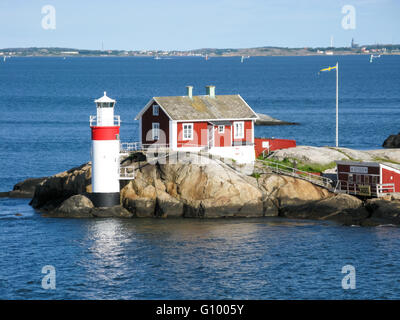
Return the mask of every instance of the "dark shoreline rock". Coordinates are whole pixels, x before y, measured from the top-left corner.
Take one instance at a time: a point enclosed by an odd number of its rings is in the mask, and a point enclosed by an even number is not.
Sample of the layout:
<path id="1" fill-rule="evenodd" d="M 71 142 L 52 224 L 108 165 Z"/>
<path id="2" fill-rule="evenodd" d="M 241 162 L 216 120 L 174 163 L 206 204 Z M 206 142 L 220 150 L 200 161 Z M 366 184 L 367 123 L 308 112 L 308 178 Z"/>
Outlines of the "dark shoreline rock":
<path id="1" fill-rule="evenodd" d="M 59 207 L 53 210 L 43 213 L 43 216 L 47 217 L 68 218 L 92 218 L 96 217 L 107 218 L 111 217 L 130 218 L 134 215 L 121 206 L 117 206 L 109 208 L 95 208 L 91 200 L 84 195 L 74 195 L 69 198 L 62 203 Z"/>
<path id="2" fill-rule="evenodd" d="M 35 190 L 36 186 L 47 179 L 49 177 L 41 177 L 39 178 L 29 178 L 14 185 L 13 190 L 6 192 L 0 192 L 0 198 L 2 197 L 17 198 L 32 198 L 34 195 Z"/>
<path id="3" fill-rule="evenodd" d="M 385 148 L 400 148 L 400 133 L 396 135 L 391 135 L 384 141 L 382 146 Z"/>

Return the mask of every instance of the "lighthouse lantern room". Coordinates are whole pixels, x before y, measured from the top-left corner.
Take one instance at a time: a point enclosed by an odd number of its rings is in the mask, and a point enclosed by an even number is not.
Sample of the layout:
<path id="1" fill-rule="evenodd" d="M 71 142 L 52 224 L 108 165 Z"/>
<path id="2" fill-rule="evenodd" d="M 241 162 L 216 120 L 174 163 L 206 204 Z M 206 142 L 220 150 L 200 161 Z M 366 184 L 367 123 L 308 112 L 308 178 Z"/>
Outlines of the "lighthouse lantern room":
<path id="1" fill-rule="evenodd" d="M 114 108 L 116 101 L 108 97 L 104 91 L 104 96 L 96 100 L 97 112 L 97 116 L 90 116 L 90 122 L 92 142 L 92 192 L 91 197 L 93 204 L 97 207 L 111 207 L 120 204 L 120 185 L 119 181 L 120 153 L 120 143 L 119 138 L 120 120 L 119 116 L 114 116 Z"/>

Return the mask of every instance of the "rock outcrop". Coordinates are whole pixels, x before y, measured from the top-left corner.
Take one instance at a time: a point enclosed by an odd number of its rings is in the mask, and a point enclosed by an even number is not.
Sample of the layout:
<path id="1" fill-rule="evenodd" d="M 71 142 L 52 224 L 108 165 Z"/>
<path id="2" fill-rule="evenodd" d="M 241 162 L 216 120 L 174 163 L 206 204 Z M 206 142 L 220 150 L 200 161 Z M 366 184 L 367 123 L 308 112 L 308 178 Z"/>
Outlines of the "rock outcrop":
<path id="1" fill-rule="evenodd" d="M 304 180 L 298 179 L 292 177 L 274 174 L 262 174 L 258 180 L 258 184 L 263 193 L 264 213 L 265 216 L 276 216 L 278 215 L 287 208 L 295 205 L 298 206 L 311 202 L 328 198 L 334 195 L 325 189 L 312 184 Z"/>
<path id="2" fill-rule="evenodd" d="M 135 168 L 135 179 L 130 181 L 121 181 L 121 205 L 113 208 L 94 208 L 90 198 L 91 167 L 89 163 L 45 179 L 37 186 L 31 203 L 34 208 L 44 212 L 46 216 L 86 218 L 91 217 L 170 217 L 216 218 L 227 217 L 253 217 L 276 216 L 301 219 L 334 220 L 346 225 L 375 225 L 387 223 L 400 224 L 400 199 L 376 199 L 364 201 L 350 195 L 336 194 L 302 179 L 271 173 L 262 173 L 254 177 L 246 175 L 232 165 L 228 165 L 219 160 L 211 159 L 194 154 L 190 154 L 175 164 L 166 159 L 165 163 L 159 160 L 149 163 L 143 159 L 139 161 L 129 160 L 123 162 Z"/>
<path id="3" fill-rule="evenodd" d="M 299 161 L 306 164 L 315 164 L 326 165 L 334 163 L 336 160 L 355 161 L 367 161 L 390 162 L 390 166 L 396 163 L 400 163 L 400 149 L 394 149 L 362 150 L 357 150 L 346 148 L 322 147 L 302 146 L 298 146 L 293 148 L 283 149 L 275 151 L 270 155 L 270 158 L 278 160 L 290 159 Z"/>
<path id="4" fill-rule="evenodd" d="M 384 141 L 382 146 L 385 148 L 400 148 L 400 133 L 396 135 L 391 135 Z"/>
<path id="5" fill-rule="evenodd" d="M 198 155 L 191 155 L 177 163 L 150 164 L 146 162 L 128 163 L 136 166 L 135 179 L 121 185 L 121 205 L 130 212 L 131 216 L 140 217 L 199 217 L 206 218 L 229 217 L 247 217 L 278 216 L 281 210 L 289 205 L 324 199 L 333 195 L 326 190 L 303 180 L 271 174 L 262 175 L 257 179 L 246 175 L 234 169 L 223 162 L 205 157 L 199 160 Z M 93 206 L 88 198 L 91 187 L 90 182 L 90 163 L 55 175 L 45 180 L 38 185 L 31 203 L 33 207 L 53 216 L 64 216 L 83 217 L 96 216 Z M 121 215 L 117 216 L 129 216 L 128 214 Z"/>
<path id="6" fill-rule="evenodd" d="M 257 114 L 259 118 L 255 120 L 255 125 L 262 126 L 264 126 L 269 125 L 267 126 L 276 125 L 298 125 L 298 123 L 294 122 L 289 122 L 276 119 L 270 116 L 265 114 L 257 113 Z"/>
<path id="7" fill-rule="evenodd" d="M 258 188 L 247 181 L 247 177 L 234 170 L 222 162 L 205 158 L 201 159 L 202 164 L 198 164 L 199 160 L 194 157 L 182 159 L 179 164 L 168 164 L 146 165 L 136 171 L 135 179 L 128 183 L 121 191 L 122 204 L 137 216 L 142 217 L 156 216 L 163 217 L 202 217 L 257 216 L 263 216 L 262 192 Z"/>
<path id="8" fill-rule="evenodd" d="M 91 163 L 89 163 L 76 167 L 64 172 L 59 173 L 44 180 L 36 186 L 33 198 L 30 204 L 31 204 L 33 208 L 49 211 L 60 206 L 63 201 L 74 195 L 83 194 L 91 191 Z"/>
<path id="9" fill-rule="evenodd" d="M 120 206 L 116 206 L 111 208 L 95 208 L 93 204 L 89 198 L 83 195 L 74 195 L 69 198 L 63 202 L 59 207 L 53 210 L 44 213 L 44 216 L 51 217 L 83 218 L 102 217 L 115 217 L 128 218 L 132 217 L 132 213 L 128 211 Z"/>
<path id="10" fill-rule="evenodd" d="M 44 177 L 40 178 L 29 178 L 25 180 L 14 185 L 13 190 L 6 192 L 0 192 L 0 197 L 19 198 L 32 198 L 34 194 L 36 186 L 47 178 L 48 177 Z"/>
<path id="11" fill-rule="evenodd" d="M 304 163 L 309 163 L 325 165 L 330 164 L 337 160 L 348 160 L 355 159 L 367 161 L 371 161 L 373 158 L 366 153 L 362 151 L 355 150 L 343 148 L 323 147 L 301 146 L 297 146 L 297 147 L 285 149 L 278 150 L 273 153 L 271 157 L 278 160 L 291 159 L 295 159 L 300 161 Z"/>

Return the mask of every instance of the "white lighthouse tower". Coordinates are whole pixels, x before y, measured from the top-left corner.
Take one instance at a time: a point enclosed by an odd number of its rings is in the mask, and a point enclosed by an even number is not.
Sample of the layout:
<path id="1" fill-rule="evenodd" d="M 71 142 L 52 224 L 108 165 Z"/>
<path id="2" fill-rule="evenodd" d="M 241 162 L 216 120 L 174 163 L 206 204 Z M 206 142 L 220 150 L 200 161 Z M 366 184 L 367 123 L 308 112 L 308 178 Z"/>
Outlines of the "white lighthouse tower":
<path id="1" fill-rule="evenodd" d="M 120 204 L 120 194 L 119 173 L 120 161 L 119 157 L 120 149 L 119 131 L 120 127 L 120 117 L 114 115 L 114 108 L 116 101 L 108 97 L 104 91 L 104 96 L 95 101 L 97 108 L 97 116 L 90 116 L 90 123 L 92 138 L 92 193 L 91 197 L 93 204 L 97 207 L 111 207 Z"/>

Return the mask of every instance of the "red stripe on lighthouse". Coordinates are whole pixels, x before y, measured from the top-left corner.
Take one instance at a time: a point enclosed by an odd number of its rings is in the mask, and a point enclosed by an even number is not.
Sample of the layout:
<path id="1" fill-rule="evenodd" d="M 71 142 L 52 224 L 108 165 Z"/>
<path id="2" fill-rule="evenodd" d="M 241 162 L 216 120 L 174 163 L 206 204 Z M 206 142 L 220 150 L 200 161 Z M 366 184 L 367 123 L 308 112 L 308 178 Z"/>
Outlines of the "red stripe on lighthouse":
<path id="1" fill-rule="evenodd" d="M 92 132 L 92 140 L 118 140 L 119 138 L 119 131 L 120 127 L 118 126 L 93 126 L 92 128 L 91 126 Z"/>

